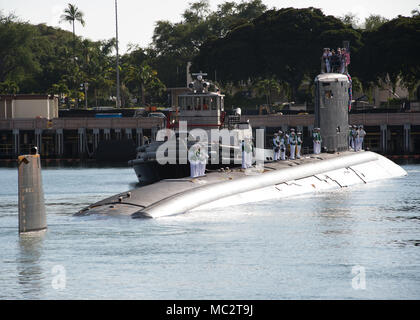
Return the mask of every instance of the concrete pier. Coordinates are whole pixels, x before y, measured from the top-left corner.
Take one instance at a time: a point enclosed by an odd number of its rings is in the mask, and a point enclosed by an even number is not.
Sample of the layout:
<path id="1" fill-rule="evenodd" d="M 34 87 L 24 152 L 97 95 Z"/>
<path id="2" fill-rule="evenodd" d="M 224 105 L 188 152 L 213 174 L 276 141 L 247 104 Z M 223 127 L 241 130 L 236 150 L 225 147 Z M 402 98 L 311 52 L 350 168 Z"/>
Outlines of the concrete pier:
<path id="1" fill-rule="evenodd" d="M 122 138 L 132 140 L 136 146 L 141 146 L 147 138 L 151 142 L 159 128 L 163 128 L 163 122 L 158 118 L 124 118 L 106 119 L 84 118 L 58 118 L 51 121 L 44 119 L 0 119 L 0 159 L 14 160 L 18 155 L 29 152 L 31 146 L 36 145 L 43 159 L 95 159 L 95 153 L 101 141 L 115 140 L 119 129 Z M 420 154 L 420 113 L 407 113 L 349 114 L 349 123 L 353 125 L 364 125 L 367 134 L 365 138 L 364 146 L 375 152 L 389 155 Z M 302 129 L 304 142 L 303 150 L 311 153 L 312 145 L 311 140 L 315 115 L 310 114 L 302 115 L 275 115 L 244 115 L 243 119 L 249 119 L 253 129 L 264 128 L 266 146 L 270 145 L 274 133 L 280 129 L 285 131 L 291 128 Z M 80 138 L 86 139 L 87 142 L 83 150 L 79 143 Z M 79 151 L 88 151 L 86 148 L 91 151 L 91 155 Z M 78 134 L 80 128 L 82 133 Z"/>
<path id="2" fill-rule="evenodd" d="M 116 118 L 112 119 L 88 118 L 58 118 L 53 120 L 41 119 L 0 119 L 0 159 L 11 160 L 22 154 L 29 154 L 30 148 L 35 145 L 38 149 L 43 159 L 95 159 L 95 154 L 102 141 L 123 140 L 132 140 L 136 146 L 144 144 L 145 137 L 152 137 L 164 125 L 162 119 L 156 118 Z"/>

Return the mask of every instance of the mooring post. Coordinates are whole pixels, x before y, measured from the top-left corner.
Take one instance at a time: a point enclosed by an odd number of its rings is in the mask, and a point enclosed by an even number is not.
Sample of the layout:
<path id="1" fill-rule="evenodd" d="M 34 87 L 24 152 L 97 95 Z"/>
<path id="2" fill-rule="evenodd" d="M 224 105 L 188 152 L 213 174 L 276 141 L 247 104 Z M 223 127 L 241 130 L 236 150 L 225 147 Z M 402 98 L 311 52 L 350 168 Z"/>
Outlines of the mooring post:
<path id="1" fill-rule="evenodd" d="M 37 147 L 32 147 L 30 155 L 23 155 L 18 157 L 18 178 L 19 200 L 19 233 L 31 232 L 45 230 L 47 227 L 46 214 L 42 184 L 41 167 L 40 156 L 37 152 Z"/>

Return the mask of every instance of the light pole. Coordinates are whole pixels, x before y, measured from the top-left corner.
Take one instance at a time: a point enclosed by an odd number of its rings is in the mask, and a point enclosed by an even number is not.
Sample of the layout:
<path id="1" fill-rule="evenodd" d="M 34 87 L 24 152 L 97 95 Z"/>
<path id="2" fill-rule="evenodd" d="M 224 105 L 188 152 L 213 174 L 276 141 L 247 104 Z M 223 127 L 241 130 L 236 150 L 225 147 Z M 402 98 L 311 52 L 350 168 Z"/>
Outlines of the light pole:
<path id="1" fill-rule="evenodd" d="M 85 95 L 85 108 L 87 111 L 88 107 L 87 93 L 88 89 L 88 82 L 86 82 L 84 83 Z"/>
<path id="2" fill-rule="evenodd" d="M 118 17 L 117 4 L 117 0 L 115 0 L 115 9 L 116 29 L 116 72 L 117 78 L 116 97 L 116 107 L 119 108 L 120 106 L 120 85 L 119 66 L 119 56 L 118 37 Z"/>

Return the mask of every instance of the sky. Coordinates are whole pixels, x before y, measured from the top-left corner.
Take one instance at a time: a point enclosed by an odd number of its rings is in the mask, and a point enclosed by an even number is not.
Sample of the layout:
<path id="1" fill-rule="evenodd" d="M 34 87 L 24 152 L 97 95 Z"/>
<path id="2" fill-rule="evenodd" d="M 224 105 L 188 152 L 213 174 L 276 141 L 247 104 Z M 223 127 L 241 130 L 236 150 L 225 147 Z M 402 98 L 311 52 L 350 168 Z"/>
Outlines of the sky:
<path id="1" fill-rule="evenodd" d="M 94 41 L 108 39 L 115 37 L 115 0 L 0 0 L 0 9 L 4 15 L 12 12 L 22 20 L 35 24 L 41 23 L 71 31 L 72 27 L 69 23 L 59 22 L 61 14 L 69 2 L 76 5 L 85 15 L 85 28 L 76 23 L 76 34 Z M 192 0 L 118 0 L 118 21 L 120 50 L 124 53 L 130 43 L 146 47 L 151 43 L 155 22 L 159 20 L 168 20 L 172 22 L 179 22 L 182 18 L 182 14 Z M 314 7 L 319 8 L 327 15 L 333 15 L 338 17 L 350 12 L 354 13 L 359 17 L 361 22 L 371 14 L 378 14 L 390 19 L 399 15 L 410 16 L 413 9 L 419 8 L 420 0 L 357 0 L 345 1 L 323 0 L 263 0 L 264 4 L 269 8 L 293 7 L 298 8 Z M 211 9 L 216 11 L 217 5 L 227 1 L 227 0 L 210 0 Z M 229 1 L 242 2 L 239 0 L 229 0 Z"/>

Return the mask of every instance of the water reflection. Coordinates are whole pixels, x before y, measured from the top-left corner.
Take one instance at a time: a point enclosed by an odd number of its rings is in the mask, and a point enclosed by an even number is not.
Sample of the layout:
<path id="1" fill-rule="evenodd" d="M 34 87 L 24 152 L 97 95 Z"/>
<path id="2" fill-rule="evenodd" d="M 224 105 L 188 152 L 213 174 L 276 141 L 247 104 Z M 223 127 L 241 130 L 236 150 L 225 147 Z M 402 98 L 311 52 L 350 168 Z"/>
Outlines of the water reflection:
<path id="1" fill-rule="evenodd" d="M 43 288 L 42 284 L 45 277 L 45 273 L 41 266 L 42 251 L 43 241 L 45 236 L 45 232 L 36 232 L 38 233 L 24 234 L 20 235 L 19 243 L 19 247 L 17 259 L 17 281 L 21 288 L 20 291 L 24 299 L 36 299 L 42 297 Z"/>

